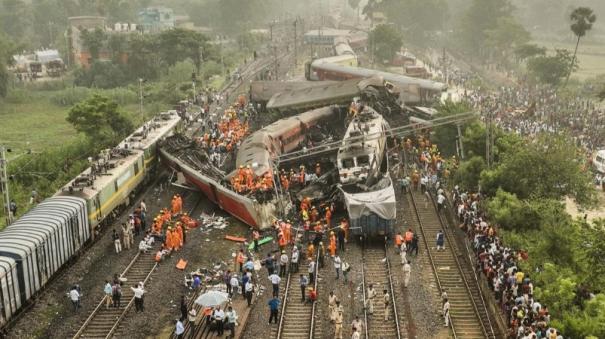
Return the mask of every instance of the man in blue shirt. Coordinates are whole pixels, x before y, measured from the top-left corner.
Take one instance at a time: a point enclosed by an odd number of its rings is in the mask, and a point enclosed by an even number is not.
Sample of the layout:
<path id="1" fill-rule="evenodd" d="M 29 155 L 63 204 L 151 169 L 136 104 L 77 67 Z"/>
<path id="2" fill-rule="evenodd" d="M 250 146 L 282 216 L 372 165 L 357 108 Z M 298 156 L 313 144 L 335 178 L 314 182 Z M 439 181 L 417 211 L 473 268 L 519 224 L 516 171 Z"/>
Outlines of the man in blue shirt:
<path id="1" fill-rule="evenodd" d="M 268 302 L 268 304 L 270 308 L 270 313 L 269 324 L 271 324 L 273 318 L 275 321 L 276 325 L 278 322 L 278 310 L 280 302 L 278 298 L 274 297 Z"/>

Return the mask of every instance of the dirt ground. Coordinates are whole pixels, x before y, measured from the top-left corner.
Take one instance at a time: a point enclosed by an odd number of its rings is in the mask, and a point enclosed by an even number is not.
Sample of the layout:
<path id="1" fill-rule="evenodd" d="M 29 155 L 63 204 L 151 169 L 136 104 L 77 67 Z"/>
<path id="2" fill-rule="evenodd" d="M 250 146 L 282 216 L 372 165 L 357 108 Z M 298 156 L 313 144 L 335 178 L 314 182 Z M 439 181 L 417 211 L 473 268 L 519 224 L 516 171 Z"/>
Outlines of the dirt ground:
<path id="1" fill-rule="evenodd" d="M 568 198 L 565 199 L 565 203 L 566 211 L 574 218 L 579 217 L 583 218 L 585 214 L 587 217 L 587 221 L 591 222 L 597 219 L 601 219 L 605 218 L 605 208 L 603 208 L 605 205 L 605 194 L 600 187 L 596 187 L 597 192 L 599 200 L 597 207 L 591 210 L 580 209 L 576 203 L 572 199 Z"/>
<path id="2" fill-rule="evenodd" d="M 67 338 L 73 336 L 102 298 L 104 281 L 111 278 L 114 273 L 121 273 L 136 254 L 135 248 L 116 255 L 111 238 L 111 232 L 105 232 L 71 267 L 67 268 L 61 276 L 54 280 L 38 298 L 35 305 L 9 330 L 8 338 Z M 189 262 L 185 271 L 192 271 L 199 267 L 211 267 L 210 263 L 223 262 L 232 264 L 231 253 L 239 248 L 237 243 L 224 240 L 225 234 L 247 236 L 249 228 L 229 217 L 230 224 L 225 230 L 213 230 L 205 234 L 200 228 L 189 231 L 187 235 L 187 243 L 184 248 L 162 263 L 151 276 L 150 280 L 146 285 L 147 293 L 145 301 L 146 312 L 142 313 L 129 312 L 118 332 L 122 337 L 137 338 L 155 337 L 166 327 L 172 327 L 172 322 L 179 314 L 179 300 L 181 295 L 189 293 L 183 282 L 184 272 L 175 268 L 176 263 L 181 257 Z M 155 214 L 160 208 L 168 206 L 172 195 L 177 192 L 184 196 L 184 209 L 188 210 L 197 205 L 191 216 L 198 217 L 203 212 L 227 216 L 206 199 L 202 198 L 196 193 L 170 187 L 162 191 L 155 186 L 145 198 L 151 215 Z M 78 283 L 82 289 L 82 307 L 78 312 L 74 312 L 66 294 L 69 286 Z M 124 213 L 116 225 L 129 214 Z"/>

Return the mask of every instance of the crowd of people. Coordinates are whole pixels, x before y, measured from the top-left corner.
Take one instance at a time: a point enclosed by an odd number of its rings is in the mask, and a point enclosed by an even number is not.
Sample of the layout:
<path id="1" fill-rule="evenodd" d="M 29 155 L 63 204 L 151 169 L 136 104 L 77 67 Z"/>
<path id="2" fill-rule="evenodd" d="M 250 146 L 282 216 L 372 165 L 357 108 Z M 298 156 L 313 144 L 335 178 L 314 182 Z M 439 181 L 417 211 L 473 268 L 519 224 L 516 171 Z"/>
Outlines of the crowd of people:
<path id="1" fill-rule="evenodd" d="M 455 208 L 461 227 L 465 231 L 473 245 L 477 262 L 477 270 L 483 273 L 487 279 L 488 285 L 492 290 L 497 301 L 506 317 L 509 328 L 508 338 L 541 338 L 558 339 L 562 337 L 557 329 L 550 327 L 550 315 L 547 305 L 543 304 L 533 295 L 534 287 L 529 272 L 523 272 L 517 262 L 527 259 L 527 254 L 522 251 L 516 251 L 504 245 L 497 234 L 497 230 L 485 217 L 479 208 L 481 195 L 460 192 L 456 186 L 453 192 L 453 200 Z"/>

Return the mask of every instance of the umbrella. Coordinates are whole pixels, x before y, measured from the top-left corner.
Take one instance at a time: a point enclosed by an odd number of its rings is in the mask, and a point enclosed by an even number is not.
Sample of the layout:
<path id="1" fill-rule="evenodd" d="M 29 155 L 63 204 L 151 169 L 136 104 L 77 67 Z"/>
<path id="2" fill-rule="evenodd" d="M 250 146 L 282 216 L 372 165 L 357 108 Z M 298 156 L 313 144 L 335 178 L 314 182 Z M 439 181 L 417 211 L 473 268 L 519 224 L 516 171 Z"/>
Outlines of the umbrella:
<path id="1" fill-rule="evenodd" d="M 229 300 L 229 297 L 227 293 L 219 291 L 213 291 L 215 290 L 204 293 L 195 300 L 195 303 L 204 307 L 212 307 L 219 306 L 223 304 Z"/>

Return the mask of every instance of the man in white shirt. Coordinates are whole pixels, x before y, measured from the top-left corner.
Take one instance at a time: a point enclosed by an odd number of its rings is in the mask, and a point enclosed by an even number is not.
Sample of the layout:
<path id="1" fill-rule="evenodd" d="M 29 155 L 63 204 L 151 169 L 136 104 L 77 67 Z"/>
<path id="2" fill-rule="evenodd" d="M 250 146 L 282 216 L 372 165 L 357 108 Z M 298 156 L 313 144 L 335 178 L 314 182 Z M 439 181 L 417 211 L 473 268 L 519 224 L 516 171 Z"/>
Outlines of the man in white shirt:
<path id="1" fill-rule="evenodd" d="M 238 318 L 236 313 L 232 306 L 229 306 L 226 315 L 227 329 L 231 331 L 229 337 L 234 338 L 235 330 L 236 323 Z"/>
<path id="2" fill-rule="evenodd" d="M 403 268 L 404 282 L 404 287 L 408 287 L 411 274 L 411 268 L 410 261 L 408 261 L 404 264 Z"/>
<path id="3" fill-rule="evenodd" d="M 281 278 L 276 274 L 274 273 L 269 276 L 269 280 L 271 281 L 273 288 L 273 297 L 279 297 L 279 285 L 281 281 Z"/>
<path id="4" fill-rule="evenodd" d="M 449 326 L 449 318 L 450 304 L 447 298 L 444 299 L 443 310 L 443 314 L 445 323 L 444 326 L 447 327 Z"/>
<path id="5" fill-rule="evenodd" d="M 315 266 L 315 262 L 314 260 L 310 260 L 308 267 L 309 281 L 310 283 L 314 283 Z"/>
<path id="6" fill-rule="evenodd" d="M 340 279 L 339 278 L 339 275 L 342 262 L 337 253 L 336 256 L 334 258 L 334 265 L 336 272 L 336 280 Z"/>
<path id="7" fill-rule="evenodd" d="M 231 289 L 231 293 L 228 295 L 233 298 L 233 294 L 235 294 L 239 293 L 239 281 L 236 274 L 233 274 L 230 280 Z"/>
<path id="8" fill-rule="evenodd" d="M 225 315 L 224 311 L 221 310 L 220 306 L 217 306 L 213 313 L 213 318 L 216 322 L 217 326 L 217 333 L 219 337 L 223 335 L 224 331 L 224 322 Z"/>
<path id="9" fill-rule="evenodd" d="M 437 197 L 437 203 L 438 211 L 441 211 L 444 207 L 446 199 L 444 195 L 443 194 L 439 194 Z"/>
<path id="10" fill-rule="evenodd" d="M 248 306 L 250 307 L 251 305 L 254 287 L 254 286 L 250 279 L 246 282 L 245 287 L 245 294 Z"/>
<path id="11" fill-rule="evenodd" d="M 74 307 L 74 311 L 77 311 L 80 305 L 80 294 L 75 286 L 69 291 L 69 297 Z"/>
<path id="12" fill-rule="evenodd" d="M 142 285 L 138 284 L 131 287 L 131 289 L 134 293 L 134 297 L 136 312 L 143 312 L 144 310 L 144 301 L 143 296 L 145 292 Z"/>
<path id="13" fill-rule="evenodd" d="M 184 326 L 181 320 L 179 319 L 178 318 L 175 322 L 175 334 L 177 337 L 177 339 L 182 339 L 185 331 Z"/>
<path id="14" fill-rule="evenodd" d="M 353 321 L 351 325 L 353 329 L 353 334 L 356 330 L 358 334 L 358 337 L 356 338 L 360 338 L 360 333 L 364 332 L 363 331 L 363 325 L 364 327 L 363 321 L 359 319 L 359 316 L 356 316 L 355 320 Z M 353 335 L 352 338 L 354 338 L 354 333 Z"/>
<path id="15" fill-rule="evenodd" d="M 148 253 L 147 252 L 151 247 L 152 246 L 148 245 L 145 239 L 142 239 L 140 242 L 138 247 L 140 252 L 144 253 Z"/>
<path id="16" fill-rule="evenodd" d="M 280 266 L 279 275 L 280 277 L 284 277 L 286 275 L 288 262 L 289 262 L 289 259 L 285 251 L 283 251 L 281 252 L 280 261 Z"/>
<path id="17" fill-rule="evenodd" d="M 297 247 L 295 246 L 294 246 L 292 251 L 291 260 L 291 271 L 295 273 L 298 273 L 299 267 L 299 252 Z"/>

